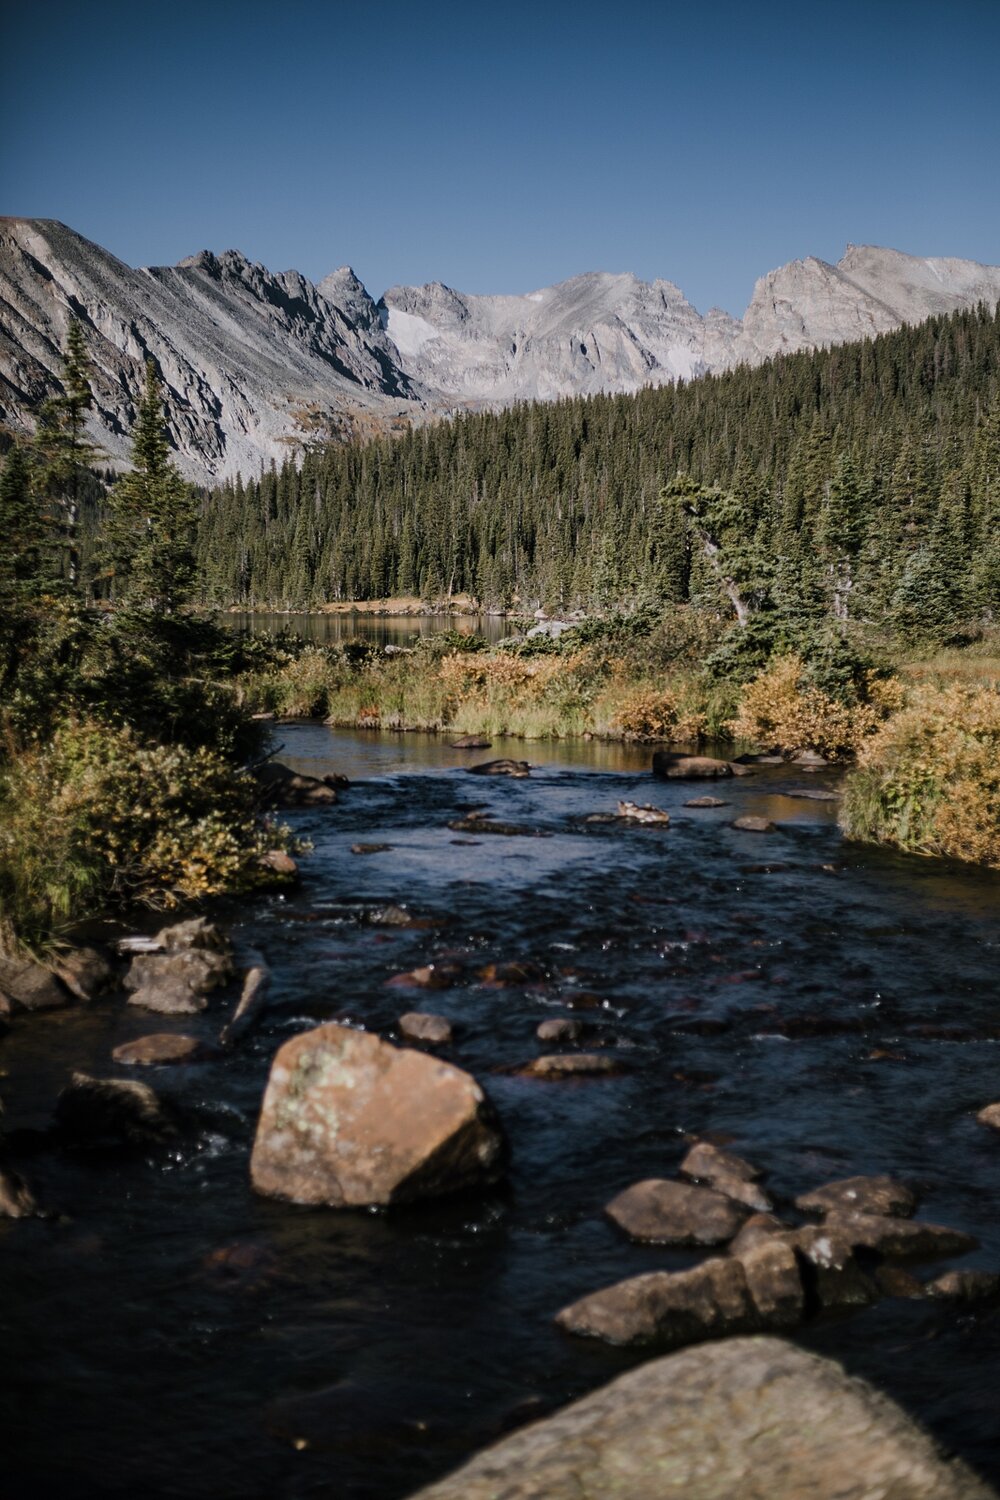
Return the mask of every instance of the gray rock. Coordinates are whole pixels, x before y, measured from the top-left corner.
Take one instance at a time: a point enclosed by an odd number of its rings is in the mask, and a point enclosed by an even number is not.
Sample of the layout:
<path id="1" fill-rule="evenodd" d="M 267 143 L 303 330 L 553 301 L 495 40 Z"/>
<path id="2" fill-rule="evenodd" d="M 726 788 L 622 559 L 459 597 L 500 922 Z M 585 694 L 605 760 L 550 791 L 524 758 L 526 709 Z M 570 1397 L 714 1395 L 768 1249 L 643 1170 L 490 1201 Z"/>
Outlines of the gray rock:
<path id="1" fill-rule="evenodd" d="M 572 1077 L 591 1076 L 611 1076 L 620 1074 L 625 1071 L 625 1066 L 619 1058 L 597 1053 L 549 1054 L 535 1059 L 519 1070 L 523 1075 L 552 1080 Z"/>
<path id="2" fill-rule="evenodd" d="M 567 1332 L 625 1346 L 657 1345 L 663 1349 L 752 1329 L 758 1325 L 758 1315 L 750 1294 L 742 1261 L 718 1256 L 688 1270 L 677 1272 L 651 1272 L 628 1279 L 584 1297 L 558 1313 L 555 1322 Z"/>
<path id="3" fill-rule="evenodd" d="M 44 1010 L 64 1007 L 71 1003 L 71 994 L 50 969 L 30 958 L 0 957 L 0 998 L 4 1002 L 3 1009 L 7 1012 Z"/>
<path id="4" fill-rule="evenodd" d="M 889 1259 L 934 1259 L 965 1253 L 978 1247 L 978 1240 L 970 1234 L 939 1225 L 884 1216 L 835 1212 L 828 1215 L 824 1226 L 855 1247 L 875 1251 Z"/>
<path id="5" fill-rule="evenodd" d="M 737 830 L 759 833 L 769 833 L 775 831 L 775 825 L 771 820 L 760 816 L 748 815 L 737 818 L 732 822 L 731 827 Z"/>
<path id="6" fill-rule="evenodd" d="M 227 983 L 233 972 L 230 954 L 206 947 L 176 947 L 169 951 L 139 954 L 134 957 L 125 978 L 125 987 L 132 991 L 129 1002 L 133 1006 L 165 1014 L 193 1014 L 205 1009 L 207 1002 L 206 997 L 212 990 Z"/>
<path id="7" fill-rule="evenodd" d="M 507 776 L 515 778 L 524 778 L 530 775 L 531 767 L 527 761 L 506 758 L 502 758 L 478 764 L 467 768 L 468 773 L 487 776 Z"/>
<path id="8" fill-rule="evenodd" d="M 673 1245 L 717 1245 L 732 1240 L 747 1214 L 728 1197 L 711 1189 L 663 1179 L 648 1179 L 635 1184 L 606 1204 L 605 1213 L 632 1238 L 646 1242 Z"/>
<path id="9" fill-rule="evenodd" d="M 892 1401 L 833 1362 L 772 1337 L 740 1337 L 691 1349 L 647 1362 L 550 1417 L 517 1432 L 478 1455 L 448 1477 L 421 1490 L 410 1500 L 807 1500 L 995 1500 L 995 1494 L 960 1461 L 943 1457 L 929 1437 Z"/>
<path id="10" fill-rule="evenodd" d="M 446 1018 L 436 1014 L 421 1012 L 408 1012 L 401 1016 L 398 1023 L 401 1035 L 408 1040 L 423 1042 L 436 1045 L 445 1045 L 453 1041 L 453 1032 L 451 1024 Z"/>

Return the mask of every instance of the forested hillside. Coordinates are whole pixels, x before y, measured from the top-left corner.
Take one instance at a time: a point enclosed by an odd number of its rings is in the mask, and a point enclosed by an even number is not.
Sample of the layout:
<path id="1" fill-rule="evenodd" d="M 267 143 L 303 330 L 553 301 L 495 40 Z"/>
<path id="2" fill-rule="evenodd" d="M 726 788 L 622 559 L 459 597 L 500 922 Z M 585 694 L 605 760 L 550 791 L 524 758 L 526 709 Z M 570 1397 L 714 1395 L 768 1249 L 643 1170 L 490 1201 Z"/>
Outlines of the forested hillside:
<path id="1" fill-rule="evenodd" d="M 299 469 L 292 461 L 255 479 L 224 485 L 205 496 L 197 548 L 205 603 L 289 606 L 417 593 L 429 599 L 466 591 L 488 606 L 610 607 L 644 598 L 708 602 L 725 576 L 750 608 L 760 607 L 893 622 L 939 624 L 996 614 L 1000 605 L 1000 313 L 980 308 L 854 344 L 627 396 L 599 396 L 461 417 L 396 439 L 310 451 Z M 709 563 L 705 546 L 721 548 Z"/>

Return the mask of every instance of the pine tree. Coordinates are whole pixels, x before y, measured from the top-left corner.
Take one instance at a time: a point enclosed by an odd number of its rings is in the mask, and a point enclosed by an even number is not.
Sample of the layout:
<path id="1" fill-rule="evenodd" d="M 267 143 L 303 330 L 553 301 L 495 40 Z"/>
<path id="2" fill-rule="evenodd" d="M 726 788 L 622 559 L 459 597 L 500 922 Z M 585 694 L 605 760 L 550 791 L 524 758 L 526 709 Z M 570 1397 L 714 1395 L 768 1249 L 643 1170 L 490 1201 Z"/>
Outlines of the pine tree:
<path id="1" fill-rule="evenodd" d="M 111 518 L 108 530 L 113 600 L 166 614 L 173 613 L 189 594 L 194 576 L 194 541 L 198 507 L 193 491 L 170 460 L 157 375 L 153 361 L 147 362 L 145 387 L 133 435 L 132 470 L 115 482 L 110 495 Z"/>
<path id="2" fill-rule="evenodd" d="M 39 411 L 35 446 L 37 458 L 37 483 L 42 496 L 52 507 L 58 522 L 64 559 L 63 569 L 70 588 L 76 590 L 80 580 L 79 530 L 82 489 L 87 472 L 100 455 L 100 450 L 84 438 L 84 418 L 93 405 L 93 394 L 89 378 L 89 360 L 80 323 L 75 318 L 70 320 L 63 359 L 62 393 L 43 403 Z"/>

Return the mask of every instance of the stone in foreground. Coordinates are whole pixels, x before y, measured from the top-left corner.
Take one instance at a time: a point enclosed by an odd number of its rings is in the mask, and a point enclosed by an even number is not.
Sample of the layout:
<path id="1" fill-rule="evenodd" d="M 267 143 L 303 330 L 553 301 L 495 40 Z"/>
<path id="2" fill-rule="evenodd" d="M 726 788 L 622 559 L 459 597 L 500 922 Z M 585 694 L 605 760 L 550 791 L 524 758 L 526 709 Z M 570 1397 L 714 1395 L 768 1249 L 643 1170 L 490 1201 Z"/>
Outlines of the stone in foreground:
<path id="1" fill-rule="evenodd" d="M 908 1218 L 913 1214 L 917 1205 L 916 1197 L 909 1189 L 887 1176 L 860 1176 L 832 1182 L 795 1198 L 795 1205 L 801 1212 L 827 1214 L 833 1212 L 861 1213 Z"/>
<path id="2" fill-rule="evenodd" d="M 994 1493 L 961 1462 L 943 1458 L 927 1435 L 893 1402 L 834 1363 L 774 1337 L 736 1338 L 649 1361 L 551 1417 L 519 1431 L 472 1459 L 454 1474 L 420 1491 L 415 1500 L 599 1500 L 888 1500 L 995 1500 Z"/>
<path id="3" fill-rule="evenodd" d="M 632 1238 L 644 1242 L 674 1245 L 717 1245 L 731 1240 L 741 1226 L 746 1215 L 745 1210 L 724 1195 L 712 1189 L 663 1179 L 649 1179 L 635 1184 L 618 1195 L 605 1208 L 607 1215 Z"/>
<path id="4" fill-rule="evenodd" d="M 292 1038 L 276 1054 L 265 1094 L 251 1160 L 251 1179 L 258 1192 L 298 1203 L 339 1207 L 381 1206 L 438 1196 L 497 1180 L 503 1168 L 503 1139 L 491 1106 L 478 1082 L 459 1068 L 416 1050 L 398 1048 L 371 1034 L 330 1023 Z"/>

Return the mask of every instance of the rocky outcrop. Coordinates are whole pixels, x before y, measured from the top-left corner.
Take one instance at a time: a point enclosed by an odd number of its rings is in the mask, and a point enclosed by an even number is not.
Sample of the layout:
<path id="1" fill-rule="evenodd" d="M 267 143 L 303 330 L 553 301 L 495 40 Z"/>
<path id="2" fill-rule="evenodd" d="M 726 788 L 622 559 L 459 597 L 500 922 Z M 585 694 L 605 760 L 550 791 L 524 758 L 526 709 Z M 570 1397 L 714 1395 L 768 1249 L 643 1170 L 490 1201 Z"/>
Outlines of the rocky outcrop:
<path id="1" fill-rule="evenodd" d="M 420 1491 L 412 1500 L 613 1500 L 833 1500 L 872 1500 L 876 1495 L 905 1500 L 995 1500 L 994 1493 L 961 1462 L 943 1457 L 928 1436 L 892 1401 L 833 1362 L 772 1337 L 734 1338 L 648 1362 L 552 1416 L 512 1435 L 477 1456 L 452 1475 Z"/>
<path id="2" fill-rule="evenodd" d="M 346 1207 L 386 1205 L 433 1197 L 493 1181 L 502 1173 L 503 1138 L 489 1102 L 477 1082 L 462 1070 L 416 1050 L 395 1047 L 373 1035 L 331 1023 L 294 1037 L 281 1047 L 274 1060 L 261 1111 L 251 1161 L 252 1184 L 261 1193 L 299 1203 Z"/>

